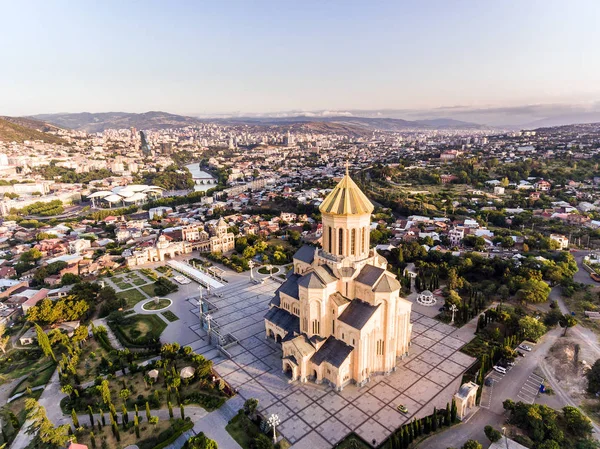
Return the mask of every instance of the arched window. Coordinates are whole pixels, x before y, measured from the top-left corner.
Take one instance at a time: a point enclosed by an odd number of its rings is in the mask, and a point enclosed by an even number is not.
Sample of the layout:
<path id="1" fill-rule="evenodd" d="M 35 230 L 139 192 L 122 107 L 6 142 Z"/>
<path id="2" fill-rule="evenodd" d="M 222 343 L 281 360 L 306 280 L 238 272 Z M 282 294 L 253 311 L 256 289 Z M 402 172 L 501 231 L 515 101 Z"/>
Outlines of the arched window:
<path id="1" fill-rule="evenodd" d="M 330 227 L 328 227 L 328 246 L 329 250 L 328 250 L 330 254 L 333 254 L 333 243 L 332 232 L 332 228 Z"/>
<path id="2" fill-rule="evenodd" d="M 341 255 L 343 254 L 343 229 L 340 228 L 339 230 L 338 247 L 338 254 Z"/>
<path id="3" fill-rule="evenodd" d="M 318 320 L 313 320 L 312 323 L 312 333 L 315 334 L 320 334 L 320 324 Z"/>
<path id="4" fill-rule="evenodd" d="M 351 239 L 350 254 L 355 255 L 356 255 L 356 229 L 352 229 L 351 232 Z"/>
<path id="5" fill-rule="evenodd" d="M 362 229 L 362 251 L 365 252 L 367 251 L 366 246 L 366 231 L 364 227 Z"/>

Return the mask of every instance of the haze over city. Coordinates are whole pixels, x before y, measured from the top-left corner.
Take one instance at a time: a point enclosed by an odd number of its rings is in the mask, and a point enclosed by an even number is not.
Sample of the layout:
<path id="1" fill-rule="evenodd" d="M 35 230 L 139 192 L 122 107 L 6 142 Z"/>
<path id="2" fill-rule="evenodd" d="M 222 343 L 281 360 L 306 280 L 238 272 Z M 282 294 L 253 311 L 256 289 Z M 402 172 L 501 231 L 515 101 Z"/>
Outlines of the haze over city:
<path id="1" fill-rule="evenodd" d="M 0 1 L 2 56 L 0 75 L 0 449 L 600 449 L 600 61 L 598 54 L 600 5 L 597 0 L 316 1 L 312 0 L 148 1 Z"/>
<path id="2" fill-rule="evenodd" d="M 137 2 L 4 2 L 3 7 L 4 24 L 1 34 L 6 68 L 0 74 L 0 94 L 3 114 L 14 115 L 65 112 L 89 112 L 162 110 L 187 115 L 240 115 L 297 111 L 401 110 L 411 119 L 414 112 L 431 117 L 451 114 L 455 107 L 472 110 L 542 105 L 548 110 L 574 106 L 583 112 L 597 111 L 600 94 L 600 64 L 597 53 L 600 31 L 595 23 L 600 14 L 600 4 L 595 1 L 538 1 L 472 2 L 468 1 L 398 2 L 275 2 L 263 1 L 201 2 L 183 1 L 168 5 L 159 1 Z M 479 123 L 486 123 L 486 116 L 477 113 L 467 116 Z M 511 123 L 510 117 L 492 117 L 491 123 Z"/>

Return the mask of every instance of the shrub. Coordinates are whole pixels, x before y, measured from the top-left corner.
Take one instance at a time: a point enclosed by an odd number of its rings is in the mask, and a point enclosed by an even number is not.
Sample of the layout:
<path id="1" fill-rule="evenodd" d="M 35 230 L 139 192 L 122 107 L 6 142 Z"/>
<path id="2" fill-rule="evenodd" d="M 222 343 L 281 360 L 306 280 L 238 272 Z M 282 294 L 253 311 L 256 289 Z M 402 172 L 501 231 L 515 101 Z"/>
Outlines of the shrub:
<path id="1" fill-rule="evenodd" d="M 500 432 L 489 425 L 488 425 L 484 427 L 484 431 L 486 435 L 487 438 L 493 443 L 499 440 L 503 436 Z"/>

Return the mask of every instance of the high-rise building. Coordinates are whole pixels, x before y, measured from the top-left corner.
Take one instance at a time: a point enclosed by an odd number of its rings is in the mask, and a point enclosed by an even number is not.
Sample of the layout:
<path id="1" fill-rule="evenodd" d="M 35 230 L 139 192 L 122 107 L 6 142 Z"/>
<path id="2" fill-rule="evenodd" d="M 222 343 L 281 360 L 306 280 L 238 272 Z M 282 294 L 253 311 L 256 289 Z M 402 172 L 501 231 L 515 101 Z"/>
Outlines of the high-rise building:
<path id="1" fill-rule="evenodd" d="M 140 147 L 143 155 L 148 156 L 151 154 L 151 148 L 148 142 L 147 141 L 145 133 L 142 131 L 140 131 L 140 135 L 141 145 Z"/>

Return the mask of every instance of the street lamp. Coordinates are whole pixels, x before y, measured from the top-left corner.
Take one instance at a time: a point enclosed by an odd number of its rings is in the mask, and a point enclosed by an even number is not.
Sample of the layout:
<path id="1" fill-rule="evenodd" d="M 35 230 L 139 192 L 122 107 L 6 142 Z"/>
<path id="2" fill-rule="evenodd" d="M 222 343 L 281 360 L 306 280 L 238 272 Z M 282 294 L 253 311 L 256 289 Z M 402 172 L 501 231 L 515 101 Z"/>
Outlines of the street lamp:
<path id="1" fill-rule="evenodd" d="M 253 281 L 254 279 L 253 272 L 253 268 L 255 265 L 253 261 L 251 259 L 248 263 L 248 265 L 250 269 L 250 276 Z"/>
<path id="2" fill-rule="evenodd" d="M 198 287 L 199 293 L 199 298 L 198 302 L 199 306 L 200 318 L 202 318 L 203 310 L 203 288 L 201 285 Z"/>
<path id="3" fill-rule="evenodd" d="M 451 324 L 454 323 L 455 318 L 455 314 L 458 310 L 457 306 L 454 304 L 453 303 L 450 307 L 450 312 L 451 310 L 452 314 Z"/>
<path id="4" fill-rule="evenodd" d="M 277 414 L 271 414 L 269 418 L 268 417 L 268 422 L 271 426 L 273 430 L 273 444 L 277 444 L 276 433 L 276 426 L 280 425 L 280 420 Z"/>
<path id="5" fill-rule="evenodd" d="M 205 317 L 207 324 L 207 330 L 209 342 L 209 345 L 211 342 L 211 321 L 212 317 L 210 314 L 206 314 Z"/>

